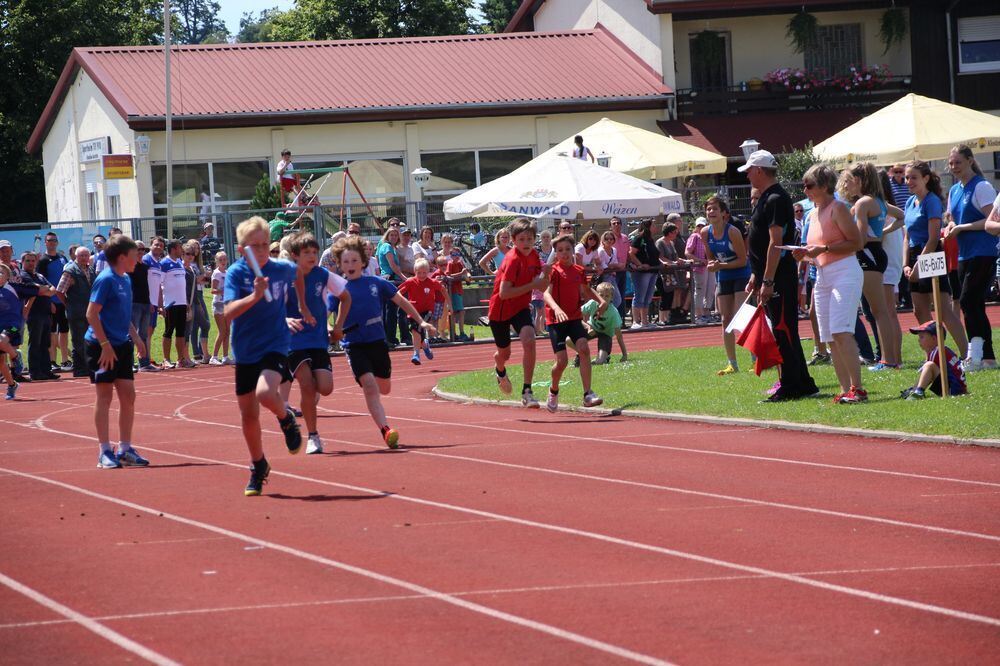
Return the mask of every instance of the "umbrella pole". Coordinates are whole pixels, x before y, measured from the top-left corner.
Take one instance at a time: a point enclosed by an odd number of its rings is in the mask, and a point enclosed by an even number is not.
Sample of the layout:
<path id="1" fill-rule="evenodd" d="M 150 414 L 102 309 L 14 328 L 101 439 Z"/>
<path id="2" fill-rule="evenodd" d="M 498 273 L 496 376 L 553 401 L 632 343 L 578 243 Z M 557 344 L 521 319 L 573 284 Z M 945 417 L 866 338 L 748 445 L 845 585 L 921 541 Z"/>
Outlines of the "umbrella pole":
<path id="1" fill-rule="evenodd" d="M 941 309 L 941 294 L 939 281 L 940 277 L 935 275 L 932 280 L 934 311 L 934 317 L 937 334 L 938 362 L 939 362 L 940 378 L 942 393 L 942 397 L 949 397 L 949 386 L 947 370 L 947 361 L 944 348 Z"/>

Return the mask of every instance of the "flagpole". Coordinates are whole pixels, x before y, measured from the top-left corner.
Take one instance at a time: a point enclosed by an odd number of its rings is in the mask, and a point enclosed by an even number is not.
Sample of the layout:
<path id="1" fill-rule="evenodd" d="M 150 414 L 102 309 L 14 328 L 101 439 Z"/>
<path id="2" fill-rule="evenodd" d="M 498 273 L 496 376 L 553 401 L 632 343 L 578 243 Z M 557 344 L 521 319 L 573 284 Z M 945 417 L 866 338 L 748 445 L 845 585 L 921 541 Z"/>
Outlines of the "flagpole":
<path id="1" fill-rule="evenodd" d="M 171 86 L 171 23 L 170 0 L 164 0 L 163 6 L 164 22 L 165 85 L 165 137 L 166 147 L 165 151 L 166 167 L 166 235 L 168 239 L 173 239 L 173 185 L 172 162 L 172 109 Z"/>

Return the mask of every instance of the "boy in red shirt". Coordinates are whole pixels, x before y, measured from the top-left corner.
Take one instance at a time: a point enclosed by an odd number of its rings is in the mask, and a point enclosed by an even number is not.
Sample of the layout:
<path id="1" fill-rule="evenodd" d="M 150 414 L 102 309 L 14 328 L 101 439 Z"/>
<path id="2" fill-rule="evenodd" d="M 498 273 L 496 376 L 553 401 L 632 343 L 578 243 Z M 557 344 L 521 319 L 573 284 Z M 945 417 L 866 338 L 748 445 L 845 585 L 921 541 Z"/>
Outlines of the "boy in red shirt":
<path id="1" fill-rule="evenodd" d="M 435 303 L 442 303 L 447 308 L 444 288 L 441 283 L 429 277 L 429 262 L 422 257 L 414 262 L 414 276 L 407 279 L 399 286 L 398 293 L 405 297 L 413 306 L 422 320 L 431 321 Z M 424 340 L 422 334 L 423 330 L 411 316 L 408 320 L 413 339 L 413 355 L 410 361 L 415 365 L 420 365 L 420 351 L 422 347 L 428 360 L 433 360 L 433 354 L 431 350 L 429 340 Z"/>
<path id="2" fill-rule="evenodd" d="M 544 293 L 546 321 L 552 346 L 557 359 L 551 370 L 551 381 L 546 407 L 551 412 L 557 411 L 559 382 L 568 362 L 566 344 L 567 338 L 572 342 L 578 354 L 580 375 L 584 390 L 583 407 L 596 407 L 604 401 L 591 390 L 591 363 L 587 331 L 583 324 L 581 305 L 583 301 L 592 299 L 598 302 L 598 308 L 607 308 L 607 302 L 591 288 L 583 266 L 576 265 L 574 259 L 574 238 L 568 234 L 555 239 L 553 245 L 556 261 L 551 270 L 549 287 Z"/>
<path id="3" fill-rule="evenodd" d="M 917 385 L 903 390 L 900 397 L 909 400 L 917 400 L 925 397 L 925 391 L 929 389 L 939 396 L 943 395 L 937 341 L 937 326 L 933 320 L 913 328 L 909 329 L 911 333 L 919 336 L 918 341 L 921 348 L 926 353 L 926 359 L 920 371 Z M 967 394 L 968 390 L 964 371 L 959 358 L 949 347 L 944 347 L 946 363 L 947 377 L 949 385 L 949 395 L 954 396 Z M 942 340 L 946 334 L 942 328 Z"/>
<path id="4" fill-rule="evenodd" d="M 536 357 L 534 328 L 530 310 L 531 291 L 547 289 L 549 266 L 544 267 L 534 246 L 536 233 L 532 222 L 525 218 L 518 218 L 510 226 L 510 234 L 515 247 L 507 253 L 495 276 L 493 291 L 489 300 L 488 317 L 497 350 L 494 355 L 497 382 L 501 391 L 507 394 L 512 393 L 512 385 L 505 366 L 511 355 L 511 326 L 517 333 L 523 349 L 523 381 L 521 399 L 522 405 L 529 408 L 538 408 L 539 404 L 532 394 L 531 387 Z"/>

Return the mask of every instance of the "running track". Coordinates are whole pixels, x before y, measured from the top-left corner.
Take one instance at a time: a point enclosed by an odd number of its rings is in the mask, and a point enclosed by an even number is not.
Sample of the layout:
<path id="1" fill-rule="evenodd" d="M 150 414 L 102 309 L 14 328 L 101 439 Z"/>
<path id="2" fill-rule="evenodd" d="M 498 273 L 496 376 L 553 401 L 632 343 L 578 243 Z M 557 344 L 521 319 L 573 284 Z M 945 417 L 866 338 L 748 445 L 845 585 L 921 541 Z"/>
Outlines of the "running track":
<path id="1" fill-rule="evenodd" d="M 274 470 L 262 498 L 242 498 L 247 462 L 228 368 L 138 376 L 137 444 L 155 464 L 150 469 L 96 470 L 90 411 L 92 392 L 80 381 L 24 385 L 21 400 L 0 407 L 0 642 L 5 663 L 116 663 L 120 662 L 451 663 L 996 663 L 1000 656 L 1000 456 L 997 450 L 636 419 L 592 417 L 448 403 L 430 398 L 429 390 L 444 373 L 486 366 L 490 347 L 447 348 L 419 370 L 395 354 L 394 394 L 384 402 L 406 448 L 394 453 L 383 448 L 342 358 L 333 359 L 338 390 L 322 405 L 320 427 L 328 449 L 325 455 L 288 457 L 269 418 L 265 444 Z M 630 336 L 634 349 L 716 342 L 718 329 Z"/>

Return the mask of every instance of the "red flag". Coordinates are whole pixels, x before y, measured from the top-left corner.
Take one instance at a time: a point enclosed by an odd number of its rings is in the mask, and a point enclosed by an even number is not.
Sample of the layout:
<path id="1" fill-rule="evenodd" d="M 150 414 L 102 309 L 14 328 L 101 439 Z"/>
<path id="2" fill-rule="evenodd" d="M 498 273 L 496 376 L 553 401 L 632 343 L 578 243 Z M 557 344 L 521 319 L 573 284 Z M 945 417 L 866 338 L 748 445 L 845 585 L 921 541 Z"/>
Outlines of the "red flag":
<path id="1" fill-rule="evenodd" d="M 736 342 L 755 355 L 756 359 L 754 369 L 758 377 L 764 370 L 782 364 L 783 360 L 773 333 L 768 325 L 764 306 L 758 306 L 749 323 Z"/>

